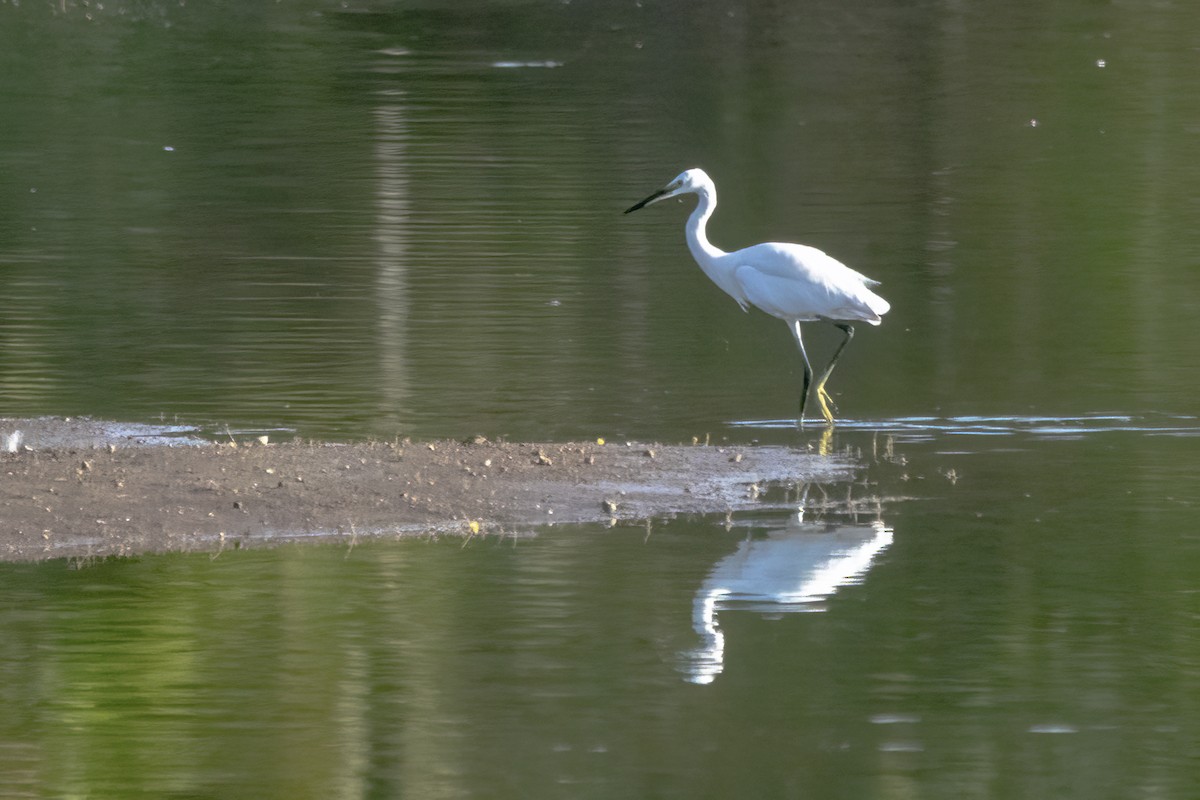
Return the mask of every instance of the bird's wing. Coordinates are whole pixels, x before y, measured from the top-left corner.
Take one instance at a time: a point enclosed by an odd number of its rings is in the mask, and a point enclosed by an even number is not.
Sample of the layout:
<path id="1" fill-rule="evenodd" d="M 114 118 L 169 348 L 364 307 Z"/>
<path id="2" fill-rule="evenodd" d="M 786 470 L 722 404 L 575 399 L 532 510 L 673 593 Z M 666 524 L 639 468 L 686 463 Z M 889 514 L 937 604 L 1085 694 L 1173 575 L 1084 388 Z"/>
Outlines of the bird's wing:
<path id="1" fill-rule="evenodd" d="M 784 278 L 794 277 L 806 280 L 843 284 L 856 281 L 869 286 L 879 285 L 879 282 L 860 273 L 820 250 L 810 246 L 791 243 L 778 243 L 772 242 L 752 246 L 734 253 L 740 261 L 754 266 L 764 273 Z"/>
<path id="2" fill-rule="evenodd" d="M 743 294 L 750 303 L 770 315 L 787 320 L 810 321 L 821 318 L 818 309 L 829 306 L 828 300 L 820 296 L 814 285 L 765 273 L 755 266 L 743 265 L 737 268 L 734 274 Z"/>
<path id="3" fill-rule="evenodd" d="M 739 263 L 733 272 L 744 296 L 753 304 L 767 313 L 785 320 L 811 321 L 820 319 L 854 321 L 864 321 L 876 325 L 889 307 L 886 301 L 868 289 L 861 276 L 818 250 L 801 246 L 760 245 L 735 253 Z"/>

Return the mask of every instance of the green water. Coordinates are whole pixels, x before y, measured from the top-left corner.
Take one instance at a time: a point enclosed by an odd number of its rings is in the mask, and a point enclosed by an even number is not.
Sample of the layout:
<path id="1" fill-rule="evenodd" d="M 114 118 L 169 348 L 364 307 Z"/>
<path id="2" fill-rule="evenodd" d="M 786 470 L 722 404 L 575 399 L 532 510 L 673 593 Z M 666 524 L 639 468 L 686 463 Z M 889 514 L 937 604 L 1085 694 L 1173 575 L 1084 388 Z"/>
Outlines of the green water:
<path id="1" fill-rule="evenodd" d="M 1200 777 L 1200 650 L 1196 580 L 1200 567 L 1193 474 L 1180 464 L 1196 453 L 1196 438 L 1101 430 L 1066 440 L 1027 432 L 986 438 L 966 452 L 946 452 L 944 440 L 898 442 L 890 459 L 864 457 L 862 496 L 908 497 L 860 515 L 752 513 L 733 520 L 661 520 L 646 527 L 549 529 L 534 538 L 379 542 L 347 547 L 294 545 L 273 551 L 0 567 L 0 698 L 0 793 L 5 796 L 252 797 L 1189 797 Z M 877 546 L 858 573 L 826 595 L 804 597 L 798 578 L 873 541 Z M 704 604 L 722 586 L 740 593 L 721 602 L 705 625 Z"/>
<path id="2" fill-rule="evenodd" d="M 25 2 L 0 7 L 0 415 L 61 414 L 347 439 L 483 435 L 519 439 L 712 437 L 816 445 L 820 429 L 792 430 L 801 370 L 792 340 L 777 319 L 742 312 L 691 263 L 681 232 L 688 207 L 667 202 L 626 218 L 620 212 L 688 166 L 704 166 L 721 190 L 709 235 L 726 250 L 765 240 L 805 241 L 879 280 L 893 308 L 879 329 L 862 326 L 829 385 L 845 419 L 829 444 L 861 460 L 860 485 L 811 488 L 803 521 L 784 511 L 603 529 L 554 528 L 503 540 L 397 542 L 0 568 L 0 795 L 45 797 L 1191 797 L 1200 781 L 1200 540 L 1196 525 L 1200 364 L 1200 79 L 1194 41 L 1200 10 L 1187 4 L 718 2 Z M 822 500 L 865 497 L 857 515 L 821 510 Z M 837 341 L 819 327 L 806 336 L 818 361 Z"/>
<path id="3" fill-rule="evenodd" d="M 929 414 L 1196 413 L 1200 242 L 1195 223 L 1200 95 L 1191 34 L 1200 13 L 1182 5 L 1027 4 L 1016 8 L 764 3 L 402 3 L 358 6 L 324 2 L 82 5 L 36 2 L 0 6 L 0 203 L 4 222 L 0 248 L 0 385 L 6 414 L 88 414 L 126 420 L 166 419 L 344 437 L 503 434 L 516 438 L 594 436 L 691 437 L 729 421 L 794 416 L 800 375 L 793 342 L 778 320 L 742 312 L 699 273 L 683 245 L 684 209 L 668 203 L 626 218 L 619 212 L 692 164 L 706 167 L 721 191 L 710 235 L 726 250 L 773 238 L 813 243 L 880 281 L 893 309 L 882 328 L 861 330 L 831 386 L 846 417 L 872 419 Z M 811 333 L 818 361 L 837 338 Z"/>

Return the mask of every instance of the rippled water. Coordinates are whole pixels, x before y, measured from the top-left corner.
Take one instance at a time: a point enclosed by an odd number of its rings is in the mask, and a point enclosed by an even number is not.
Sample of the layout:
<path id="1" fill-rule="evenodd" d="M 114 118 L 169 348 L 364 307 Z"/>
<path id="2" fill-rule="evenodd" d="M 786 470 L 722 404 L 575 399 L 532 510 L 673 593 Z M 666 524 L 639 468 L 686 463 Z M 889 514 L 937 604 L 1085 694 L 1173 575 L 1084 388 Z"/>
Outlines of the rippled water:
<path id="1" fill-rule="evenodd" d="M 704 165 L 721 189 L 711 238 L 728 249 L 768 239 L 807 241 L 879 280 L 893 308 L 882 328 L 861 330 L 831 384 L 845 416 L 862 420 L 931 415 L 1194 414 L 1200 346 L 1190 324 L 1200 309 L 1195 211 L 1197 105 L 1187 9 L 1078 5 L 1006 10 L 734 4 L 436 3 L 355 7 L 313 0 L 284 4 L 28 3 L 0 8 L 1 91 L 8 121 L 0 131 L 6 222 L 0 245 L 0 385 L 6 414 L 88 414 L 129 421 L 175 420 L 343 437 L 506 435 L 521 438 L 631 435 L 688 439 L 734 420 L 793 416 L 800 374 L 793 342 L 780 323 L 757 312 L 745 316 L 698 272 L 683 244 L 684 209 L 667 203 L 626 218 L 619 212 L 689 165 Z M 809 335 L 818 361 L 836 341 L 818 328 Z"/>
<path id="2" fill-rule="evenodd" d="M 837 430 L 862 430 L 888 435 L 905 442 L 935 438 L 940 435 L 977 436 L 1008 436 L 1024 434 L 1052 438 L 1079 438 L 1091 434 L 1110 432 L 1128 432 L 1154 436 L 1200 436 L 1200 417 L 1156 414 L 1141 416 L 1111 415 L 1092 415 L 1081 417 L 989 417 L 970 416 L 950 417 L 908 417 L 893 419 L 867 420 L 842 419 L 837 421 Z M 733 422 L 732 426 L 737 428 L 792 431 L 797 427 L 794 419 Z"/>
<path id="3" fill-rule="evenodd" d="M 254 431 L 338 438 L 457 436 L 765 441 L 840 453 L 862 464 L 855 484 L 760 489 L 804 501 L 804 517 L 775 509 L 725 518 L 657 520 L 632 528 L 554 528 L 515 538 L 412 542 L 0 567 L 0 793 L 6 796 L 503 797 L 1189 797 L 1198 781 L 1197 501 L 1200 230 L 1195 224 L 1200 98 L 1193 37 L 1199 13 L 1187 4 L 956 5 L 732 2 L 0 3 L 0 413 L 85 415 L 179 432 Z M 815 244 L 877 280 L 893 308 L 879 328 L 862 327 L 830 383 L 844 421 L 795 430 L 799 361 L 784 326 L 760 313 L 743 314 L 699 273 L 682 243 L 686 208 L 667 203 L 625 218 L 620 211 L 693 164 L 709 170 L 721 190 L 710 236 L 727 250 L 767 239 Z M 818 326 L 805 339 L 820 361 L 837 340 Z"/>
<path id="4" fill-rule="evenodd" d="M 989 796 L 1187 797 L 1195 783 L 1200 663 L 1195 577 L 1200 571 L 1192 439 L 1115 430 L 1066 440 L 1029 433 L 982 437 L 977 449 L 948 433 L 872 450 L 873 434 L 839 433 L 841 445 L 863 452 L 860 484 L 817 487 L 792 495 L 804 516 L 769 509 L 725 519 L 658 520 L 635 526 L 546 528 L 535 536 L 381 542 L 30 566 L 0 566 L 0 657 L 6 713 L 0 724 L 0 793 L 7 795 L 343 797 L 716 796 Z M 847 494 L 863 500 L 856 515 L 837 510 Z"/>

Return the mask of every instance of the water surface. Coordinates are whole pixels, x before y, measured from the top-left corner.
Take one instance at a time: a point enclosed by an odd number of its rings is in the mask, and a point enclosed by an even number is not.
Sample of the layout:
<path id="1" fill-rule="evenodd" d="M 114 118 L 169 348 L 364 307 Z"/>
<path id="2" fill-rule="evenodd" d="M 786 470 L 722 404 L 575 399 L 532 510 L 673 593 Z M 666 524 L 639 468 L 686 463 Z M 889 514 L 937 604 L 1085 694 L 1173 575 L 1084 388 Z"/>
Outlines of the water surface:
<path id="1" fill-rule="evenodd" d="M 862 465 L 855 484 L 765 489 L 806 499 L 806 510 L 538 532 L 533 538 L 415 541 L 0 567 L 0 793 L 7 796 L 216 797 L 1181 797 L 1200 783 L 1197 493 L 1200 279 L 1199 181 L 1200 87 L 1194 37 L 1200 11 L 1189 5 L 686 2 L 66 3 L 0 4 L 0 413 L 86 415 L 128 423 L 349 439 L 452 436 L 767 441 L 848 454 Z M 862 327 L 829 385 L 845 419 L 833 432 L 791 426 L 801 374 L 791 338 L 775 319 L 741 312 L 691 262 L 681 236 L 687 205 L 664 204 L 626 218 L 620 212 L 688 166 L 704 166 L 721 189 L 710 237 L 727 250 L 770 239 L 812 243 L 878 280 L 893 309 L 879 329 Z M 807 338 L 818 361 L 836 344 L 836 334 L 816 328 Z"/>
<path id="2" fill-rule="evenodd" d="M 867 459 L 855 495 L 891 498 L 876 512 L 849 514 L 822 510 L 822 497 L 844 494 L 848 487 L 809 487 L 806 515 L 771 510 L 723 519 L 682 519 L 632 527 L 547 528 L 534 538 L 415 540 L 242 552 L 0 567 L 0 669 L 5 673 L 0 765 L 6 795 L 342 797 L 832 796 L 1141 797 L 1187 796 L 1197 778 L 1200 645 L 1194 577 L 1200 569 L 1193 476 L 1171 460 L 1196 453 L 1194 439 L 1115 432 L 1066 441 L 1023 434 L 964 451 L 959 436 L 895 445 L 891 453 Z M 843 444 L 868 448 L 855 432 Z"/>
<path id="3" fill-rule="evenodd" d="M 1017 8 L 767 3 L 305 3 L 27 3 L 0 7 L 2 230 L 0 237 L 0 392 L 6 414 L 88 414 L 131 421 L 166 419 L 344 437 L 505 435 L 524 439 L 626 434 L 689 440 L 732 420 L 788 417 L 797 408 L 798 358 L 782 324 L 757 312 L 746 316 L 700 274 L 683 245 L 684 208 L 667 203 L 626 218 L 619 212 L 688 166 L 705 166 L 721 190 L 710 234 L 726 250 L 773 238 L 815 244 L 879 281 L 893 308 L 882 328 L 861 330 L 831 385 L 846 417 L 1196 413 L 1200 241 L 1195 222 L 1200 106 L 1189 5 L 1099 6 L 1074 2 Z M 835 331 L 809 334 L 818 361 L 834 346 Z"/>

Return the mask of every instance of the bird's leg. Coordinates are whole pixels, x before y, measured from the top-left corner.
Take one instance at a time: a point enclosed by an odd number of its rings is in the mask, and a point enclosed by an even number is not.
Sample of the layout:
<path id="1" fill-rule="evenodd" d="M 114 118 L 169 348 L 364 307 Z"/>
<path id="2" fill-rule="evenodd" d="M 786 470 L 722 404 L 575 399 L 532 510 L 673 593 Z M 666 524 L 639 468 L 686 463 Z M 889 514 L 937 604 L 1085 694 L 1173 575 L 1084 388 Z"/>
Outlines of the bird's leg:
<path id="1" fill-rule="evenodd" d="M 799 417 L 797 422 L 798 428 L 803 426 L 805 408 L 812 378 L 812 369 L 802 341 L 801 330 L 799 321 L 793 321 L 790 326 L 802 358 L 803 368 L 803 384 L 800 402 Z"/>
<path id="2" fill-rule="evenodd" d="M 827 367 L 818 379 L 816 385 L 817 398 L 826 422 L 832 424 L 834 420 L 833 414 L 830 408 L 832 400 L 825 388 L 825 384 L 833 370 L 842 352 L 854 335 L 854 330 L 851 325 L 843 323 L 835 323 L 835 326 L 845 332 L 845 337 L 835 352 Z"/>

